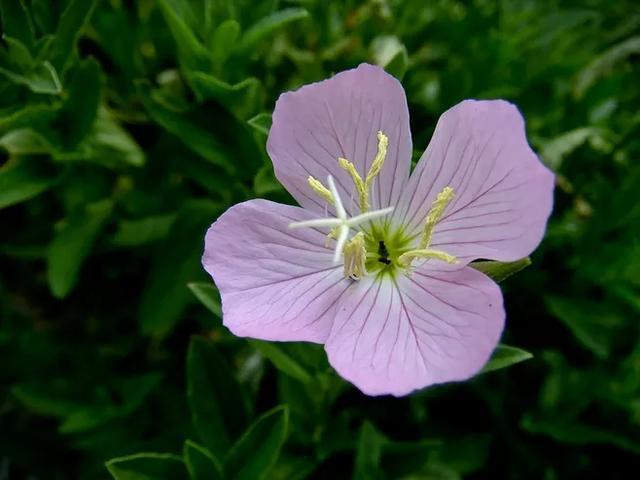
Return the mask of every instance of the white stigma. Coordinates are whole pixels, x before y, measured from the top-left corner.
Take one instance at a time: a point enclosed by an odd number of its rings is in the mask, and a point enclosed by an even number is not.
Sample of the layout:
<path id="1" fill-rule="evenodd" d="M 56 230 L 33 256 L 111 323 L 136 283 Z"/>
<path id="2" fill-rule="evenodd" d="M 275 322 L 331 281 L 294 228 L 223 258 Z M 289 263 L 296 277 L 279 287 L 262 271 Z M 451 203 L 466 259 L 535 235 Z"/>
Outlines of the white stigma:
<path id="1" fill-rule="evenodd" d="M 290 223 L 288 228 L 317 227 L 327 227 L 337 229 L 337 236 L 334 253 L 333 261 L 335 264 L 339 263 L 344 247 L 349 235 L 350 229 L 370 220 L 387 215 L 393 211 L 395 207 L 389 207 L 378 210 L 368 211 L 359 215 L 349 218 L 345 210 L 337 189 L 331 175 L 327 177 L 328 185 L 333 197 L 336 213 L 336 217 L 322 218 Z"/>

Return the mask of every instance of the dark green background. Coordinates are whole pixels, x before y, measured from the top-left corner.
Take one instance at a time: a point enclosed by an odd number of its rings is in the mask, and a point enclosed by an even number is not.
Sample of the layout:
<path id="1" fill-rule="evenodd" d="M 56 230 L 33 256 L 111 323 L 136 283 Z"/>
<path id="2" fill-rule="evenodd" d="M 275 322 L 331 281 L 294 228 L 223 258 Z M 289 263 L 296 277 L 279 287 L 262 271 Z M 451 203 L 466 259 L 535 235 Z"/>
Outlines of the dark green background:
<path id="1" fill-rule="evenodd" d="M 204 478 L 433 479 L 480 478 L 538 479 L 629 478 L 640 464 L 640 77 L 640 9 L 633 0 L 533 1 L 379 0 L 375 1 L 123 0 L 0 0 L 3 36 L 0 47 L 0 479 L 109 479 L 106 460 L 141 452 L 171 453 L 176 456 L 142 455 L 108 464 L 116 479 L 183 478 Z M 503 283 L 508 319 L 503 342 L 532 352 L 534 359 L 463 383 L 433 388 L 402 399 L 366 397 L 334 375 L 318 345 L 270 344 L 237 339 L 222 327 L 214 289 L 199 264 L 205 228 L 230 205 L 256 196 L 291 202 L 275 179 L 264 147 L 274 101 L 280 93 L 365 62 L 378 63 L 402 80 L 408 96 L 416 158 L 427 144 L 439 114 L 463 98 L 507 98 L 524 112 L 530 142 L 557 175 L 556 202 L 545 240 L 532 257 L 533 265 Z"/>

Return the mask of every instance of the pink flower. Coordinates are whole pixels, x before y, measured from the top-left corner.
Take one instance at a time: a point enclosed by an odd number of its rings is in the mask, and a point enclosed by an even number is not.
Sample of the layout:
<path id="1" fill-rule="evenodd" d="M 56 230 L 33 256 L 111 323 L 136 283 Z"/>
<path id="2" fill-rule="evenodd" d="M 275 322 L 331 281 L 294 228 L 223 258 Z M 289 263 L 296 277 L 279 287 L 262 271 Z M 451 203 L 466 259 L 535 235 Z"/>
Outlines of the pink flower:
<path id="1" fill-rule="evenodd" d="M 529 255 L 541 241 L 552 206 L 554 175 L 542 165 L 527 143 L 523 119 L 515 106 L 502 100 L 464 101 L 444 113 L 438 121 L 432 140 L 410 176 L 412 147 L 407 104 L 402 84 L 378 67 L 364 64 L 326 80 L 282 95 L 276 105 L 267 146 L 277 177 L 302 207 L 288 206 L 265 200 L 251 200 L 231 207 L 208 229 L 203 264 L 221 292 L 224 324 L 236 335 L 278 341 L 308 341 L 324 344 L 330 362 L 340 375 L 369 395 L 389 394 L 400 396 L 432 384 L 469 379 L 484 366 L 501 336 L 505 315 L 501 291 L 493 281 L 467 264 L 478 258 L 510 262 Z"/>

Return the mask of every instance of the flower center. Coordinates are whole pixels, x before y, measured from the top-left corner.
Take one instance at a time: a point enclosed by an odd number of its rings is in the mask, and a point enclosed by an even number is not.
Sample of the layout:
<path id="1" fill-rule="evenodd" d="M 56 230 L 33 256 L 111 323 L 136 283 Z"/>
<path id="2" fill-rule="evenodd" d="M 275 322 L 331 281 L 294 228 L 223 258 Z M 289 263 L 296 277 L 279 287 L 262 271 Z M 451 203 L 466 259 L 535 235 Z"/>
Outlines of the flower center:
<path id="1" fill-rule="evenodd" d="M 416 249 L 414 243 L 415 237 L 407 235 L 403 227 L 392 228 L 389 223 L 379 220 L 393 211 L 393 207 L 370 211 L 370 199 L 369 195 L 373 182 L 383 167 L 388 147 L 388 137 L 380 130 L 377 135 L 378 143 L 378 150 L 364 179 L 360 176 L 353 163 L 342 157 L 338 158 L 339 165 L 350 174 L 359 198 L 360 215 L 348 218 L 342 202 L 331 176 L 327 178 L 328 188 L 312 176 L 307 179 L 308 184 L 315 193 L 335 207 L 337 217 L 316 219 L 290 223 L 289 228 L 312 227 L 327 227 L 331 228 L 326 241 L 327 247 L 331 241 L 335 240 L 334 263 L 338 263 L 343 256 L 345 277 L 357 280 L 368 274 L 394 274 L 399 271 L 409 272 L 414 260 L 436 259 L 450 263 L 456 263 L 456 258 L 443 251 L 430 248 L 434 228 L 441 218 L 454 196 L 453 188 L 447 186 L 438 194 L 427 215 L 424 228 Z M 352 229 L 358 232 L 350 239 L 348 238 Z"/>

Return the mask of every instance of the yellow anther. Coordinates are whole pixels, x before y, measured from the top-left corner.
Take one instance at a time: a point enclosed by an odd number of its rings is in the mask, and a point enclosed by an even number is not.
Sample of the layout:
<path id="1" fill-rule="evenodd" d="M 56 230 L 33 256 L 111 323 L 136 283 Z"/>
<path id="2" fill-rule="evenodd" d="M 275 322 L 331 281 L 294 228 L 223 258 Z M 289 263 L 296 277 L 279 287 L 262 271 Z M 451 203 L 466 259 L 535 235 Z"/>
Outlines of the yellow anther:
<path id="1" fill-rule="evenodd" d="M 331 240 L 334 240 L 338 238 L 339 231 L 339 227 L 335 227 L 331 229 L 329 234 L 325 237 L 325 247 L 328 248 L 331 244 Z"/>
<path id="2" fill-rule="evenodd" d="M 365 246 L 365 237 L 363 232 L 359 232 L 350 240 L 346 243 L 343 251 L 344 259 L 344 276 L 356 280 L 358 280 L 366 274 L 366 262 L 367 254 Z"/>
<path id="3" fill-rule="evenodd" d="M 426 249 L 430 244 L 435 226 L 442 217 L 444 211 L 454 197 L 454 191 L 451 187 L 447 186 L 438 194 L 436 199 L 432 204 L 427 216 L 425 225 L 420 244 L 420 249 Z"/>
<path id="4" fill-rule="evenodd" d="M 334 199 L 332 194 L 330 190 L 323 185 L 320 181 L 311 176 L 307 178 L 308 185 L 319 195 L 331 204 L 334 204 Z"/>
<path id="5" fill-rule="evenodd" d="M 432 258 L 441 260 L 451 264 L 457 263 L 456 257 L 439 250 L 431 249 L 425 248 L 427 249 L 422 249 L 412 250 L 401 255 L 398 258 L 398 263 L 404 267 L 408 267 L 414 259 L 418 258 L 423 259 L 430 259 Z"/>
<path id="6" fill-rule="evenodd" d="M 365 180 L 365 187 L 368 191 L 374 179 L 379 173 L 383 165 L 386 158 L 388 146 L 388 137 L 381 131 L 377 132 L 378 144 L 378 150 L 376 156 L 373 161 Z"/>
<path id="7" fill-rule="evenodd" d="M 357 191 L 359 198 L 360 208 L 362 213 L 365 213 L 369 208 L 368 193 L 366 189 L 365 184 L 361 177 L 357 171 L 354 164 L 345 158 L 339 157 L 338 160 L 340 167 L 347 171 L 351 176 Z"/>
<path id="8" fill-rule="evenodd" d="M 370 207 L 369 196 L 369 191 L 375 178 L 381 170 L 387 155 L 388 143 L 388 138 L 383 132 L 379 131 L 377 135 L 378 141 L 378 150 L 364 181 L 357 171 L 354 164 L 345 158 L 339 157 L 338 160 L 340 167 L 347 171 L 351 176 L 357 191 L 359 198 L 361 212 L 364 213 L 368 211 Z"/>

